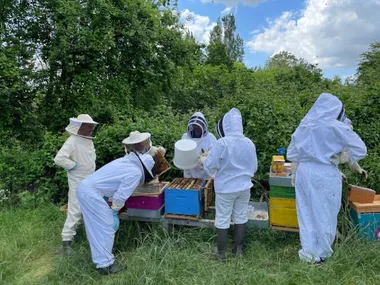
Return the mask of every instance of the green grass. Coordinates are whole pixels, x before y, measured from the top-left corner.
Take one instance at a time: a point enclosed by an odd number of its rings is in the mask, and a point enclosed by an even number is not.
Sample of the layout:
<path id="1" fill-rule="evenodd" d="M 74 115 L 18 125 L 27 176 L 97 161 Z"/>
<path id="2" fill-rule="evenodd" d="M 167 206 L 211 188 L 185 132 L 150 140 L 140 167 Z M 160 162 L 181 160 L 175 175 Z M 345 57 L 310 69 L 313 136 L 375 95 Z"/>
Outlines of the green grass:
<path id="1" fill-rule="evenodd" d="M 226 265 L 215 261 L 210 254 L 214 245 L 214 230 L 180 227 L 171 227 L 167 233 L 158 225 L 122 221 L 115 243 L 116 257 L 120 263 L 129 265 L 127 271 L 111 276 L 100 276 L 90 260 L 90 253 L 83 229 L 79 233 L 80 240 L 75 244 L 76 256 L 69 258 L 62 257 L 57 251 L 61 244 L 60 233 L 65 217 L 54 205 L 48 205 L 42 208 L 31 210 L 15 209 L 8 211 L 0 211 L 0 284 L 155 284 L 272 284 L 380 284 L 380 244 L 357 239 L 353 233 L 349 232 L 344 239 L 334 245 L 335 254 L 324 266 L 315 266 L 299 261 L 298 256 L 299 243 L 298 234 L 266 230 L 259 231 L 255 230 L 250 231 L 246 239 L 246 250 L 244 258 L 233 258 L 230 253 Z M 230 243 L 229 250 L 233 247 Z"/>

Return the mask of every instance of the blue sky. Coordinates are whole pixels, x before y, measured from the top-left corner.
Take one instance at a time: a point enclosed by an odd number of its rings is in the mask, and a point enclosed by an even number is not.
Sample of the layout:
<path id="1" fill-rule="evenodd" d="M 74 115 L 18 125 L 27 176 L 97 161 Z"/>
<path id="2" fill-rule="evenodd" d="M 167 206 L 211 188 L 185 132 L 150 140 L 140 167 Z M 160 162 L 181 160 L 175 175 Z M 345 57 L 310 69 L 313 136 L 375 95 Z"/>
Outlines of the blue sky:
<path id="1" fill-rule="evenodd" d="M 354 74 L 360 58 L 360 54 L 368 50 L 370 43 L 376 40 L 380 42 L 380 0 L 375 0 L 224 0 L 178 0 L 178 11 L 182 14 L 181 18 L 186 28 L 190 30 L 200 42 L 208 43 L 208 35 L 218 18 L 227 13 L 235 13 L 237 32 L 245 41 L 245 64 L 250 67 L 262 66 L 270 56 L 284 50 L 288 51 L 299 57 L 305 58 L 309 63 L 317 63 L 326 77 L 331 78 L 335 75 L 341 76 L 343 79 Z"/>

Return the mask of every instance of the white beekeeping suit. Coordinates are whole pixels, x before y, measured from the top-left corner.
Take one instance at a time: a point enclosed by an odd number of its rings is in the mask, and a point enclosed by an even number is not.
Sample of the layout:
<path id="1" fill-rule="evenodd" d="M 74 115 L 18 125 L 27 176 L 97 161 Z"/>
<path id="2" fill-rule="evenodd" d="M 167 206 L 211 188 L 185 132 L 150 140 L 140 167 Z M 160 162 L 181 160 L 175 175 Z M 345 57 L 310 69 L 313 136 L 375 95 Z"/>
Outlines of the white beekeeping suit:
<path id="1" fill-rule="evenodd" d="M 230 224 L 231 216 L 234 223 L 234 254 L 241 256 L 245 233 L 245 225 L 248 220 L 248 205 L 250 197 L 250 189 L 253 185 L 251 179 L 257 170 L 257 162 L 256 149 L 254 143 L 249 139 L 243 135 L 242 118 L 239 109 L 233 108 L 220 120 L 217 126 L 217 133 L 221 138 L 214 143 L 212 147 L 209 155 L 204 162 L 204 168 L 210 176 L 214 176 L 214 185 L 216 196 L 216 211 L 215 226 L 217 229 L 217 245 L 216 254 L 219 259 L 224 261 L 227 241 L 227 235 Z"/>
<path id="2" fill-rule="evenodd" d="M 349 168 L 350 168 L 352 172 L 355 172 L 363 176 L 365 181 L 368 179 L 368 172 L 361 168 L 361 166 L 357 163 L 359 162 L 354 162 L 350 161 L 349 153 L 349 149 L 348 148 L 344 148 L 342 152 L 336 155 L 335 155 L 331 158 L 331 162 L 338 167 L 340 163 L 341 164 L 347 164 Z M 352 131 L 353 129 L 352 123 L 350 119 L 346 118 L 343 122 L 344 123 L 348 126 L 349 126 Z M 347 179 L 345 175 L 341 172 L 342 178 Z"/>
<path id="3" fill-rule="evenodd" d="M 80 185 L 78 189 L 78 198 L 82 211 L 85 224 L 86 232 L 90 245 L 92 257 L 94 263 L 101 274 L 109 274 L 114 273 L 127 268 L 116 265 L 112 251 L 115 233 L 118 227 L 118 221 L 117 214 L 120 209 L 135 190 L 137 186 L 153 178 L 151 171 L 154 165 L 153 158 L 148 154 L 141 154 L 137 155 L 134 151 L 107 164 L 85 179 Z M 112 207 L 109 206 L 103 197 L 112 197 Z"/>
<path id="4" fill-rule="evenodd" d="M 297 214 L 302 248 L 299 252 L 300 258 L 306 261 L 320 263 L 332 255 L 332 244 L 336 235 L 337 219 L 341 203 L 342 187 L 342 180 L 338 168 L 331 162 L 331 158 L 346 149 L 351 162 L 355 162 L 365 157 L 367 151 L 365 145 L 358 135 L 348 126 L 342 122 L 346 118 L 342 102 L 337 97 L 323 92 L 318 98 L 293 134 L 292 139 L 287 151 L 287 159 L 298 164 L 295 181 Z"/>
<path id="5" fill-rule="evenodd" d="M 187 131 L 185 134 L 183 134 L 181 139 L 188 139 L 192 140 L 197 143 L 197 148 L 198 154 L 201 154 L 202 149 L 207 152 L 209 151 L 214 142 L 216 142 L 216 139 L 214 135 L 208 131 L 208 125 L 206 120 L 204 116 L 201 112 L 195 112 L 192 116 L 188 122 Z M 206 171 L 199 165 L 198 165 L 192 169 L 184 170 L 184 178 L 195 178 L 208 179 L 209 177 Z"/>
<path id="6" fill-rule="evenodd" d="M 76 118 L 70 118 L 70 124 L 66 127 L 66 131 L 70 133 L 70 137 L 66 141 L 59 151 L 54 159 L 55 164 L 65 169 L 67 172 L 69 188 L 68 197 L 68 206 L 67 217 L 62 232 L 63 248 L 65 254 L 72 254 L 71 243 L 76 233 L 76 227 L 81 219 L 81 210 L 76 196 L 77 188 L 81 181 L 95 171 L 95 165 L 96 157 L 94 145 L 92 140 L 95 135 L 97 129 L 98 123 L 93 121 L 89 115 L 85 114 L 81 114 Z"/>

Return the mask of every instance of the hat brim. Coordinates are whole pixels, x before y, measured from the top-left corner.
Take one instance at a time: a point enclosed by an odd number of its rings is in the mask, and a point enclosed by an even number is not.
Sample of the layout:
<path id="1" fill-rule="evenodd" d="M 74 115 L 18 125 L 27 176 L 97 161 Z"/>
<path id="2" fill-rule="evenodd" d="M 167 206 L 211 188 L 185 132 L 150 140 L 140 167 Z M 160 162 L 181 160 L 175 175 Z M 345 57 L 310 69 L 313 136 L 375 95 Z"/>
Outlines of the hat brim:
<path id="1" fill-rule="evenodd" d="M 122 143 L 128 145 L 130 145 L 140 143 L 150 138 L 151 136 L 151 134 L 149 133 L 140 133 L 138 137 L 134 139 L 132 139 L 129 137 L 123 140 Z"/>
<path id="2" fill-rule="evenodd" d="M 70 118 L 71 121 L 75 122 L 84 123 L 95 124 L 99 124 L 99 123 L 92 120 L 90 121 L 84 120 L 80 120 L 76 118 Z"/>

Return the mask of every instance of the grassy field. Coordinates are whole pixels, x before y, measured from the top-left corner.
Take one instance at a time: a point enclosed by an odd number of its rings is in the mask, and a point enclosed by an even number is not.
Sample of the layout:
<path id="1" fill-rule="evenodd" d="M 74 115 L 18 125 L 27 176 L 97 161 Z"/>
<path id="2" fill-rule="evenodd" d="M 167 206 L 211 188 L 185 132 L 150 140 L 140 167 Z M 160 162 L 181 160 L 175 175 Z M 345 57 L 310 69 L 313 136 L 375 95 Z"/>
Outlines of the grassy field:
<path id="1" fill-rule="evenodd" d="M 214 231 L 194 228 L 172 227 L 167 233 L 158 225 L 122 221 L 115 243 L 116 257 L 119 262 L 128 265 L 127 271 L 111 276 L 100 276 L 90 260 L 90 253 L 83 229 L 80 230 L 79 239 L 75 245 L 76 255 L 69 258 L 62 257 L 57 250 L 61 244 L 60 233 L 64 220 L 64 215 L 53 204 L 34 210 L 15 209 L 8 211 L 0 211 L 0 284 L 155 284 L 224 284 L 380 284 L 380 244 L 358 240 L 351 231 L 343 240 L 334 244 L 335 254 L 324 266 L 309 265 L 298 260 L 299 239 L 297 234 L 266 230 L 252 230 L 248 233 L 246 250 L 244 258 L 233 258 L 230 253 L 226 264 L 214 261 L 210 253 L 214 245 Z M 233 247 L 230 243 L 229 250 Z"/>

